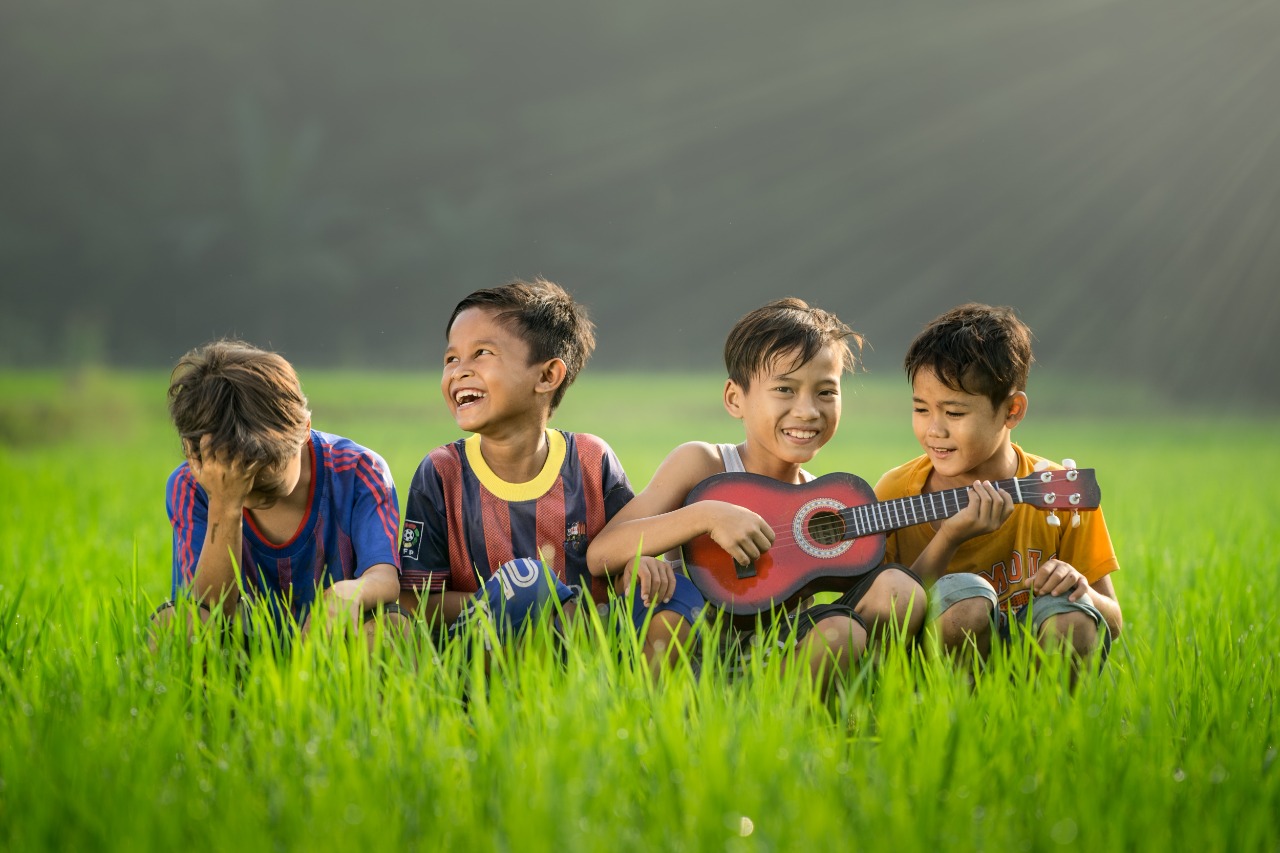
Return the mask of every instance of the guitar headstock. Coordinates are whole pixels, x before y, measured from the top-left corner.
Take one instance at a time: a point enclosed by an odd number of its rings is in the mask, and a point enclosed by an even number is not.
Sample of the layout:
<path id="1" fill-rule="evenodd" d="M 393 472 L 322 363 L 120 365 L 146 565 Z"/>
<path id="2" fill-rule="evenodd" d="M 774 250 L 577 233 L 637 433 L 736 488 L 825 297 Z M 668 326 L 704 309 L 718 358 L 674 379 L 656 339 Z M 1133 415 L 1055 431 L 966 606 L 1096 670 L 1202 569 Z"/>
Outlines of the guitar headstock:
<path id="1" fill-rule="evenodd" d="M 1072 512 L 1072 527 L 1079 527 L 1079 510 L 1094 510 L 1100 506 L 1101 492 L 1096 480 L 1094 469 L 1077 469 L 1073 459 L 1063 459 L 1063 469 L 1049 469 L 1047 462 L 1038 463 L 1033 474 L 1018 479 L 1018 484 L 1024 503 L 1051 512 L 1046 523 L 1056 527 L 1061 523 L 1055 512 L 1059 510 Z"/>

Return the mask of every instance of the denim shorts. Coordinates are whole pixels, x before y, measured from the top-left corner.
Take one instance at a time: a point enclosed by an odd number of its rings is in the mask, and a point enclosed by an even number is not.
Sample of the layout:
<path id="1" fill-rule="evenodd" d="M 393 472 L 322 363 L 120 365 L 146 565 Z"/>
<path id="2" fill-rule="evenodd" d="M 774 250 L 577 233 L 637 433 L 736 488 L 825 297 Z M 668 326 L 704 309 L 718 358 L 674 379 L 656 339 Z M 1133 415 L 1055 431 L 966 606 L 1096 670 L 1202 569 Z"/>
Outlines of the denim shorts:
<path id="1" fill-rule="evenodd" d="M 1082 612 L 1088 615 L 1101 630 L 1104 656 L 1110 649 L 1110 635 L 1101 613 L 1093 604 L 1088 594 L 1073 602 L 1065 595 L 1036 596 L 1027 604 L 1008 612 L 1000 608 L 996 591 L 986 579 L 974 573 L 954 573 L 941 576 L 928 593 L 928 621 L 935 621 L 945 610 L 965 599 L 982 598 L 990 602 L 995 618 L 995 628 L 1000 638 L 1009 641 L 1015 631 L 1037 636 L 1042 626 L 1050 617 L 1072 612 Z"/>

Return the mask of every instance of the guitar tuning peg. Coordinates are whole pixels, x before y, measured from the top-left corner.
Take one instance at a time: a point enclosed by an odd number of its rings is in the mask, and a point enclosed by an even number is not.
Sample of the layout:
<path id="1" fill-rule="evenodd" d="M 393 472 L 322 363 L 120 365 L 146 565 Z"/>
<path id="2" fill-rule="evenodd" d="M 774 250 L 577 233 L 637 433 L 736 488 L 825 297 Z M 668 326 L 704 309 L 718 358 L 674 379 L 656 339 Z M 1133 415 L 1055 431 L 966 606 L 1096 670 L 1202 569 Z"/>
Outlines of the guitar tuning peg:
<path id="1" fill-rule="evenodd" d="M 1073 529 L 1080 528 L 1081 520 L 1079 511 L 1073 511 L 1072 514 L 1071 526 Z"/>
<path id="2" fill-rule="evenodd" d="M 1057 516 L 1055 511 L 1051 511 L 1049 515 L 1046 518 L 1046 524 L 1051 527 L 1060 527 L 1061 521 Z"/>
<path id="3" fill-rule="evenodd" d="M 1042 459 L 1035 464 L 1034 469 L 1035 472 L 1042 472 L 1048 469 L 1051 463 L 1047 460 Z"/>
<path id="4" fill-rule="evenodd" d="M 1075 460 L 1071 458 L 1064 458 L 1062 461 L 1063 468 L 1068 469 L 1073 469 L 1077 468 Z"/>

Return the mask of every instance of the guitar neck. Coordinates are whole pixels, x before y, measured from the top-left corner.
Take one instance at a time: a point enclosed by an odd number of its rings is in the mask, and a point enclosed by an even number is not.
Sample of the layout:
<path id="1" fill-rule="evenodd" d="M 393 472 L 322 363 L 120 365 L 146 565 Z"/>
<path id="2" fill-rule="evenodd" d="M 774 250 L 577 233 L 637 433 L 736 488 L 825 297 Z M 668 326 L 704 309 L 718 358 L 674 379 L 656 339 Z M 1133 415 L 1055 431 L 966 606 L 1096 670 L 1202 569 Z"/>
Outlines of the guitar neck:
<path id="1" fill-rule="evenodd" d="M 949 518 L 964 509 L 969 504 L 968 487 L 927 493 L 847 508 L 841 512 L 846 524 L 845 538 L 849 539 L 881 533 L 915 525 Z M 1031 502 L 1031 495 L 1024 495 L 1022 487 L 1029 481 L 1010 478 L 992 483 L 995 487 L 1012 495 L 1015 504 Z"/>

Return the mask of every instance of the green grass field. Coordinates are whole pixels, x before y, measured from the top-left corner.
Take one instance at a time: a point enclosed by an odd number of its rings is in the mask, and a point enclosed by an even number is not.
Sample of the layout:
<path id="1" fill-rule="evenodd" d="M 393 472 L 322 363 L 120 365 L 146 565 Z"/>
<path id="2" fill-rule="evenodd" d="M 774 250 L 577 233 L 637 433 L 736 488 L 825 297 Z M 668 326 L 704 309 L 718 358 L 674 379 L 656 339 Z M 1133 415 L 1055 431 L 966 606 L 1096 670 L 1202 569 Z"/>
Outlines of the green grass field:
<path id="1" fill-rule="evenodd" d="M 653 684 L 619 638 L 582 629 L 562 666 L 538 643 L 498 660 L 486 688 L 457 648 L 389 648 L 370 658 L 358 643 L 322 640 L 238 663 L 209 643 L 166 643 L 157 656 L 144 646 L 148 611 L 168 595 L 170 541 L 163 500 L 164 478 L 180 458 L 164 413 L 164 374 L 0 374 L 0 849 L 239 850 L 402 848 L 510 850 L 625 849 L 748 850 L 874 849 L 913 850 L 1280 850 L 1280 729 L 1274 709 L 1280 661 L 1280 456 L 1276 418 L 1184 409 L 1117 390 L 1033 380 L 1031 413 L 1015 437 L 1029 450 L 1096 468 L 1122 569 L 1115 579 L 1128 626 L 1104 670 L 1069 693 L 1064 667 L 1016 647 L 997 655 L 974 689 L 948 666 L 895 653 L 877 671 L 859 673 L 830 704 L 773 664 L 730 682 L 713 666 L 698 680 L 682 669 Z M 718 377 L 588 375 L 570 393 L 555 425 L 602 435 L 614 446 L 639 489 L 668 449 L 685 439 L 738 440 L 739 426 L 720 410 Z M 318 428 L 345 434 L 384 453 L 403 492 L 423 453 L 455 435 L 432 375 L 303 374 Z M 816 473 L 847 469 L 869 480 L 915 453 L 904 382 L 861 378 L 848 381 L 841 432 L 810 468 Z"/>

